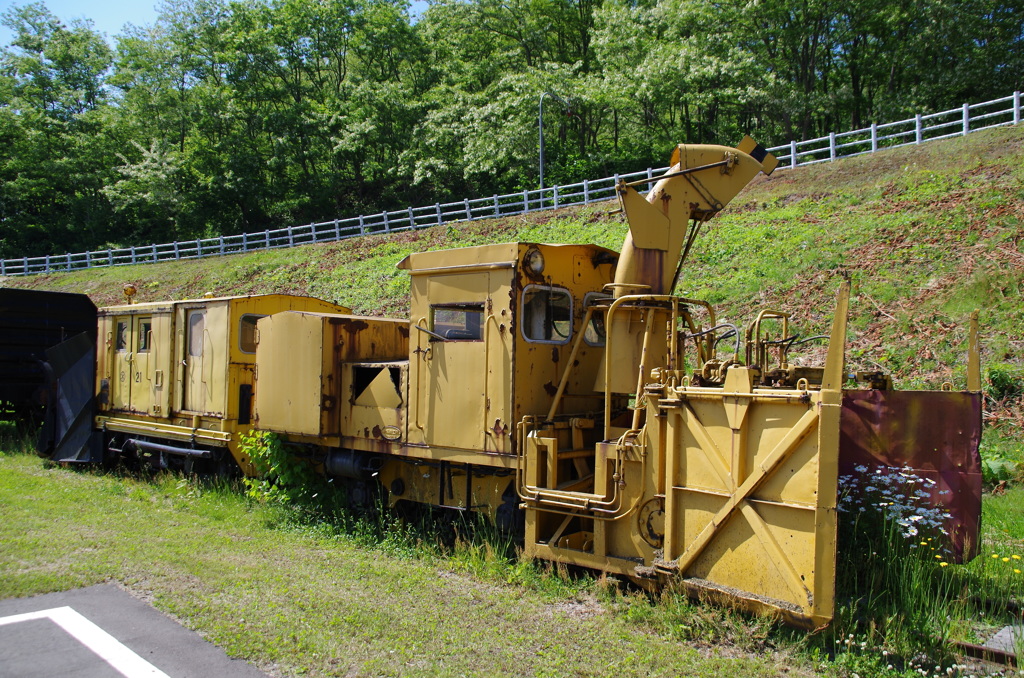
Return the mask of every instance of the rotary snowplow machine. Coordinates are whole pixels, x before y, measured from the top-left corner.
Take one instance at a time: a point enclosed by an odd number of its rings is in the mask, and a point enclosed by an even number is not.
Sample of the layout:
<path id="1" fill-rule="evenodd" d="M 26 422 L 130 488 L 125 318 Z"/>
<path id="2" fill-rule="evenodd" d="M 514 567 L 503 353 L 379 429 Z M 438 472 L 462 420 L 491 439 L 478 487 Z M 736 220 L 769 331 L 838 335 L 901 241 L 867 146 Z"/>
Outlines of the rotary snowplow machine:
<path id="1" fill-rule="evenodd" d="M 813 627 L 829 623 L 834 609 L 837 476 L 856 465 L 912 468 L 934 482 L 931 500 L 951 512 L 946 528 L 958 558 L 973 557 L 980 521 L 980 387 L 976 326 L 971 335 L 967 391 L 897 392 L 884 374 L 848 374 L 844 360 L 849 284 L 839 279 L 835 316 L 828 336 L 809 338 L 824 346 L 824 365 L 810 366 L 790 359 L 800 345 L 787 312 L 765 308 L 745 328 L 719 322 L 711 304 L 674 293 L 679 272 L 702 227 L 759 173 L 771 174 L 778 161 L 748 137 L 739 146 L 679 145 L 666 172 L 643 197 L 627 182 L 616 187 L 629 230 L 620 254 L 600 246 L 514 243 L 412 254 L 398 265 L 412 277 L 409 320 L 362 317 L 305 304 L 264 310 L 252 301 L 244 340 L 253 350 L 242 378 L 214 378 L 236 366 L 230 318 L 215 342 L 186 310 L 168 316 L 165 352 L 171 367 L 162 379 L 131 373 L 127 380 L 143 393 L 141 408 L 110 395 L 136 361 L 117 359 L 146 335 L 121 341 L 110 332 L 98 348 L 98 427 L 92 447 L 64 460 L 97 460 L 112 451 L 144 453 L 161 460 L 225 454 L 252 471 L 237 438 L 249 429 L 270 430 L 324 473 L 350 482 L 356 495 L 376 488 L 392 503 L 412 502 L 486 514 L 501 527 L 523 526 L 526 556 L 604 571 L 652 587 L 674 582 L 690 591 L 755 610 L 777 612 L 790 623 Z M 116 324 L 133 313 L 133 327 L 152 327 L 136 305 L 103 311 Z M 225 398 L 199 397 L 215 380 L 224 385 Z"/>

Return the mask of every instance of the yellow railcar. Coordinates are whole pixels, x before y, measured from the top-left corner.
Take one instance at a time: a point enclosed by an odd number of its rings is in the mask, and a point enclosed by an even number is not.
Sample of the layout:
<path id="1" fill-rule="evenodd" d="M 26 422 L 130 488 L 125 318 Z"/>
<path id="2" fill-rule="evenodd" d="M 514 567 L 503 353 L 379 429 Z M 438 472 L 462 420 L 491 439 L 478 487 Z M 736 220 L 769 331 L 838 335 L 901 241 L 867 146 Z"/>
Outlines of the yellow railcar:
<path id="1" fill-rule="evenodd" d="M 238 448 L 239 435 L 252 427 L 253 378 L 255 366 L 257 321 L 264 316 L 291 310 L 348 313 L 348 308 L 309 297 L 274 294 L 133 304 L 103 308 L 98 314 L 96 426 L 107 434 L 104 444 L 118 451 L 150 456 L 162 465 L 173 459 L 187 460 L 189 468 L 198 459 L 228 461 L 225 450 L 246 473 L 252 470 Z"/>

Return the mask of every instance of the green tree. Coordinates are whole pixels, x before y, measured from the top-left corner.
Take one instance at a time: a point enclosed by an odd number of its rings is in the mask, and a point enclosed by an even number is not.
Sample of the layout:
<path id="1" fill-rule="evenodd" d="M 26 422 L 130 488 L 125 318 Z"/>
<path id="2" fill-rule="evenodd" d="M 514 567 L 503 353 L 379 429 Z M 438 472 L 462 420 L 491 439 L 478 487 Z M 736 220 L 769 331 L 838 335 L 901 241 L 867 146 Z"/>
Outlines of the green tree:
<path id="1" fill-rule="evenodd" d="M 12 44 L 0 51 L 0 71 L 4 82 L 0 104 L 0 136 L 8 151 L 0 157 L 0 240 L 6 256 L 42 254 L 101 242 L 117 234 L 117 225 L 101 189 L 109 177 L 114 140 L 107 133 L 111 113 L 106 98 L 105 78 L 111 61 L 111 52 L 104 39 L 85 22 L 65 26 L 39 2 L 3 12 L 0 22 L 14 32 Z"/>

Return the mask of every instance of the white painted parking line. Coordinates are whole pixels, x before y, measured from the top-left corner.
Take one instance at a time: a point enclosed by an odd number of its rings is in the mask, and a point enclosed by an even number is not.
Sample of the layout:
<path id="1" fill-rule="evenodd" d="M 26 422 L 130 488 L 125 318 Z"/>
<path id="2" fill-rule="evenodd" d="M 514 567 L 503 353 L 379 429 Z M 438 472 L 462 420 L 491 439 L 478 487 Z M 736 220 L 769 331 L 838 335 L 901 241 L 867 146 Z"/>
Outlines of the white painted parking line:
<path id="1" fill-rule="evenodd" d="M 0 626 L 41 619 L 49 619 L 59 626 L 127 678 L 170 678 L 166 674 L 147 662 L 98 626 L 72 608 L 68 606 L 0 618 Z"/>

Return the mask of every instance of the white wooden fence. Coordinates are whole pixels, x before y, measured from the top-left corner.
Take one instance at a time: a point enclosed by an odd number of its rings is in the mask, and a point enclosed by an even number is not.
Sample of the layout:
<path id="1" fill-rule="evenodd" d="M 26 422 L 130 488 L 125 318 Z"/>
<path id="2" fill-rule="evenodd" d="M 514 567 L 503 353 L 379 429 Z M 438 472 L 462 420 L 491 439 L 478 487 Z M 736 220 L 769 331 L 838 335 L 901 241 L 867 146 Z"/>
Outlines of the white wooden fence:
<path id="1" fill-rule="evenodd" d="M 615 197 L 614 187 L 619 179 L 634 181 L 645 177 L 654 180 L 668 168 L 649 168 L 644 171 L 538 190 L 424 206 L 311 224 L 243 234 L 105 250 L 0 260 L 0 277 L 205 257 L 331 241 L 371 234 L 408 230 L 462 221 L 513 215 L 608 200 Z M 1019 124 L 1021 117 L 1021 92 L 978 104 L 965 104 L 958 108 L 855 130 L 769 148 L 780 160 L 780 168 L 789 168 L 875 152 L 880 150 L 958 136 L 989 127 Z"/>

